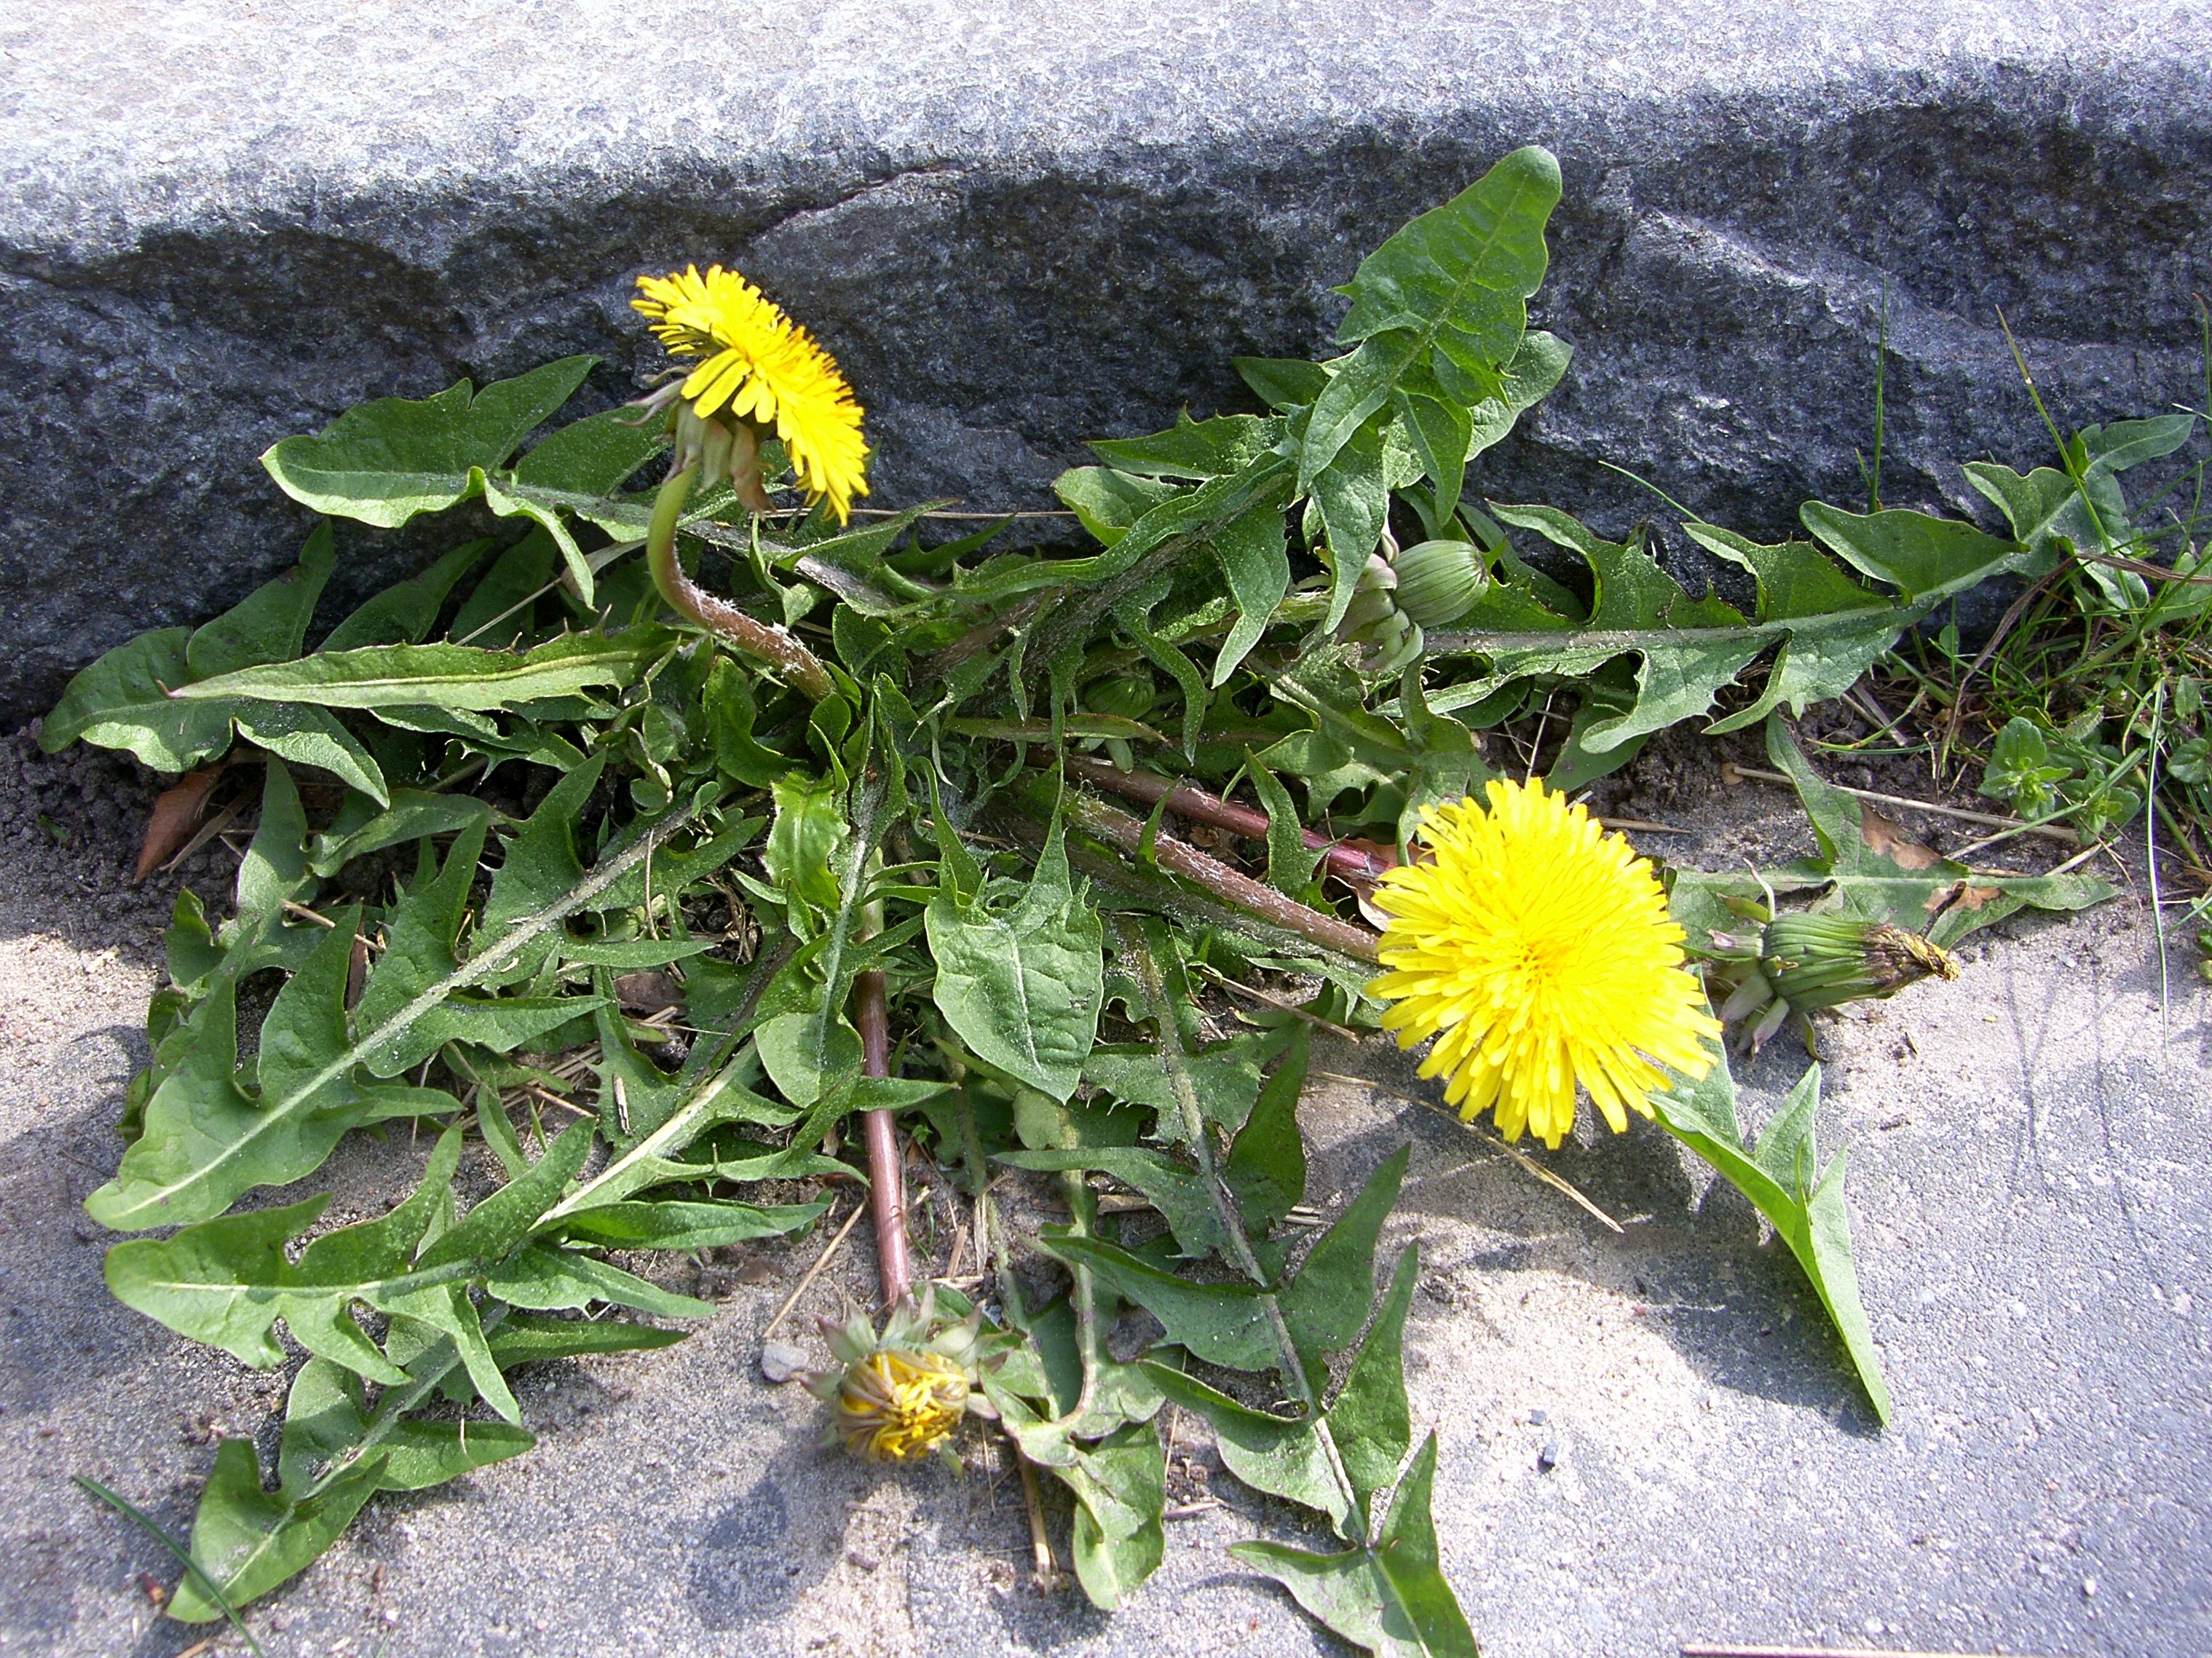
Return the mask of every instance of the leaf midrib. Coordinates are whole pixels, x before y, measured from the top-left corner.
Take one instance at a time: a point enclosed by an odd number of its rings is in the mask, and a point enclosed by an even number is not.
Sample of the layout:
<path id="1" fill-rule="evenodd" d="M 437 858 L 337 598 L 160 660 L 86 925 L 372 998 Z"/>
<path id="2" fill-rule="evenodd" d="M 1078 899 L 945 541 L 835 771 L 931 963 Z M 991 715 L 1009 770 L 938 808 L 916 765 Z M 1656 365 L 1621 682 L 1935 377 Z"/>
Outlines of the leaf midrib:
<path id="1" fill-rule="evenodd" d="M 206 1182 L 216 1171 L 233 1165 L 264 1135 L 299 1116 L 302 1105 L 329 1083 L 343 1076 L 453 993 L 497 972 L 516 946 L 559 924 L 647 856 L 659 844 L 696 816 L 689 805 L 671 815 L 557 902 L 520 920 L 490 945 L 479 944 L 470 961 L 422 992 L 372 1030 L 346 1046 L 338 1054 L 271 1106 L 264 1101 L 259 1116 L 246 1133 L 223 1148 L 222 1155 L 142 1198 L 118 1218 L 142 1215 Z"/>

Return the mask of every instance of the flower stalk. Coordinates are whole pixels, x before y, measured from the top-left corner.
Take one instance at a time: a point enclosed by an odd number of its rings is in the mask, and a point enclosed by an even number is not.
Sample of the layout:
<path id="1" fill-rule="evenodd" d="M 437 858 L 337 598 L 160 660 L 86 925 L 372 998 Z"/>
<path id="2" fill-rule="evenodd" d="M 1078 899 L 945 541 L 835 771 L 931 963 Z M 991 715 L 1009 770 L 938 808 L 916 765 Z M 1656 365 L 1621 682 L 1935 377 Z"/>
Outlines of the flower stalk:
<path id="1" fill-rule="evenodd" d="M 1161 833 L 1152 837 L 1149 857 L 1159 868 L 1199 885 L 1236 908 L 1340 953 L 1371 963 L 1378 960 L 1378 940 L 1372 932 L 1304 905 L 1182 841 Z M 1103 802 L 1080 795 L 1069 796 L 1066 811 L 1075 826 L 1139 859 L 1146 855 L 1145 823 Z"/>
<path id="2" fill-rule="evenodd" d="M 906 1228 L 906 1207 L 902 1163 L 891 1110 L 878 1108 L 863 1113 L 863 1134 L 871 1184 L 871 1200 L 884 1306 L 893 1309 L 907 1297 L 912 1286 L 912 1268 Z M 875 1079 L 890 1076 L 887 984 L 884 971 L 872 969 L 857 975 L 854 993 L 856 1022 L 862 1043 L 863 1075 Z"/>
<path id="3" fill-rule="evenodd" d="M 699 469 L 687 465 L 670 475 L 655 497 L 647 544 L 649 571 L 661 596 L 672 609 L 741 652 L 774 669 L 811 701 L 820 701 L 835 693 L 836 683 L 827 666 L 798 640 L 780 626 L 762 623 L 734 604 L 703 591 L 684 573 L 675 549 L 677 527 Z"/>
<path id="4" fill-rule="evenodd" d="M 1064 762 L 1070 775 L 1150 806 L 1165 799 L 1169 812 L 1249 839 L 1265 841 L 1270 827 L 1266 813 L 1224 799 L 1205 790 L 1148 772 L 1121 769 L 1103 757 L 1070 755 Z M 1368 841 L 1353 838 L 1333 838 L 1302 826 L 1301 835 L 1306 848 L 1321 853 L 1330 872 L 1356 888 L 1367 890 L 1386 870 L 1399 861 L 1394 850 Z"/>

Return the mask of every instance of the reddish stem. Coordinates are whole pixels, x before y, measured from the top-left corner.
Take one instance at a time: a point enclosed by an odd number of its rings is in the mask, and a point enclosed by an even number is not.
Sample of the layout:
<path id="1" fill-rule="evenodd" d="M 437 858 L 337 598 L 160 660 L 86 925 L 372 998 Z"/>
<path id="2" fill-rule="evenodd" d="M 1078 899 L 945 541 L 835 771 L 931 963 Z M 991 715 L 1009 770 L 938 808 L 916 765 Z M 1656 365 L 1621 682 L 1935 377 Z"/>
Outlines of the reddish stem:
<path id="1" fill-rule="evenodd" d="M 671 607 L 739 650 L 781 672 L 788 682 L 811 701 L 820 701 L 836 693 L 836 683 L 826 666 L 807 647 L 781 627 L 761 623 L 734 604 L 703 591 L 683 572 L 675 548 L 678 523 L 697 471 L 688 466 L 670 476 L 656 495 L 647 541 L 648 569 L 662 597 Z"/>
<path id="2" fill-rule="evenodd" d="M 1165 799 L 1170 812 L 1248 838 L 1264 841 L 1270 829 L 1265 812 L 1234 803 L 1200 788 L 1147 772 L 1121 770 L 1103 758 L 1070 755 L 1065 762 L 1071 775 L 1149 805 Z M 1300 829 L 1306 847 L 1322 853 L 1330 872 L 1358 888 L 1370 889 L 1377 878 L 1399 862 L 1395 850 L 1362 839 L 1333 839 L 1313 829 Z"/>
<path id="3" fill-rule="evenodd" d="M 1331 949 L 1370 962 L 1378 960 L 1376 934 L 1304 905 L 1184 842 L 1161 833 L 1153 837 L 1151 857 L 1159 868 L 1198 884 L 1232 906 Z M 1141 853 L 1145 827 L 1143 822 L 1096 799 L 1079 795 L 1069 799 L 1068 816 L 1079 828 L 1134 856 Z"/>
<path id="4" fill-rule="evenodd" d="M 871 1199 L 884 1307 L 894 1308 L 907 1297 L 913 1279 L 906 1229 L 906 1203 L 902 1159 L 891 1110 L 884 1108 L 863 1113 L 863 1130 L 871 1185 Z M 884 1078 L 890 1075 L 887 988 L 884 973 L 875 969 L 858 975 L 855 987 L 855 1015 L 863 1048 L 863 1072 L 869 1078 Z"/>

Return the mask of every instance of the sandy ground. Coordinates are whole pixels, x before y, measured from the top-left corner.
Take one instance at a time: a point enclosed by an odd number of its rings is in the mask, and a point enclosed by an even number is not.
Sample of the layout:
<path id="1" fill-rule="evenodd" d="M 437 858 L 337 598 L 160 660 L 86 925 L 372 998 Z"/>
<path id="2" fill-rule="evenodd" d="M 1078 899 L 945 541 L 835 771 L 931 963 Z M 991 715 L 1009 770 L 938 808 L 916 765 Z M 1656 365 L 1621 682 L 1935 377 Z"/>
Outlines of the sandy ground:
<path id="1" fill-rule="evenodd" d="M 1492 1658 L 1666 1654 L 1694 1641 L 2163 1658 L 2212 1652 L 2212 1126 L 2207 1126 L 2208 995 L 2180 959 L 2164 1008 L 2147 904 L 2130 896 L 2074 922 L 2020 921 L 1970 946 L 1966 975 L 1835 1023 L 1821 1130 L 1827 1150 L 1848 1145 L 1857 1264 L 1898 1415 L 1878 1432 L 1803 1279 L 1735 1193 L 1704 1178 L 1656 1131 L 1565 1149 L 1553 1166 L 1626 1227 L 1618 1236 L 1418 1101 L 1430 1092 L 1392 1051 L 1323 1042 L 1303 1114 L 1316 1149 L 1311 1193 L 1327 1200 L 1410 1137 L 1414 1162 L 1393 1235 L 1424 1249 L 1407 1355 L 1414 1412 L 1443 1442 L 1436 1507 L 1449 1571 Z M 887 1475 L 816 1450 L 811 1400 L 758 1379 L 758 1332 L 819 1245 L 811 1240 L 672 1274 L 721 1307 L 693 1338 L 665 1351 L 550 1367 L 521 1391 L 539 1448 L 447 1488 L 375 1502 L 341 1546 L 251 1617 L 270 1655 L 1176 1654 L 1342 1650 L 1224 1552 L 1240 1536 L 1298 1534 L 1295 1515 L 1217 1479 L 1219 1505 L 1173 1524 L 1164 1570 L 1115 1618 L 1031 1588 L 1018 1485 L 1000 1467 Z M 17 738 L 0 759 L 0 1652 L 168 1656 L 206 1637 L 156 1621 L 142 1583 L 173 1575 L 156 1547 L 80 1495 L 69 1476 L 97 1475 L 182 1531 L 219 1432 L 265 1433 L 285 1382 L 176 1338 L 110 1300 L 99 1277 L 104 1237 L 77 1207 L 119 1156 L 114 1132 L 173 884 L 131 887 L 125 862 L 147 802 L 143 780 L 100 757 L 44 762 Z M 1696 857 L 1712 863 L 1792 832 L 1786 799 L 1719 787 L 1709 750 L 1692 763 L 1647 765 L 1625 808 L 1697 826 Z M 422 1149 L 356 1137 L 331 1166 L 341 1211 L 378 1207 L 410 1182 Z M 1783 1042 L 1747 1078 L 1747 1114 L 1767 1111 L 1803 1062 Z M 1177 1429 L 1177 1493 L 1201 1493 L 1211 1452 L 1188 1423 Z M 828 1310 L 871 1269 L 857 1247 L 811 1291 L 805 1310 Z M 219 892 L 230 859 L 213 847 L 184 876 Z"/>

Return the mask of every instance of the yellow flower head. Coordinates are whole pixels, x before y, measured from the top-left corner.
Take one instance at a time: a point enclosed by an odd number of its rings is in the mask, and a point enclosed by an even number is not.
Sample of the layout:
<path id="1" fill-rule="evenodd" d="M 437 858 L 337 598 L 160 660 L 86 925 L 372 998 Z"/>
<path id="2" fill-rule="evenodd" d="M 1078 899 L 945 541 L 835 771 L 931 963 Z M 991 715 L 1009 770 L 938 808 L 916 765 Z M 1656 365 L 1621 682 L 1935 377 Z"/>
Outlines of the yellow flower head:
<path id="1" fill-rule="evenodd" d="M 909 1462 L 948 1447 L 963 1413 L 995 1418 L 995 1412 L 974 1382 L 981 1318 L 974 1313 L 960 1323 L 946 1324 L 937 1317 L 934 1287 L 926 1287 L 919 1301 L 905 1297 L 890 1313 L 879 1336 L 866 1316 L 856 1312 L 842 1325 L 824 1318 L 821 1327 L 841 1368 L 806 1376 L 807 1388 L 831 1407 L 823 1443 L 843 1442 L 850 1453 L 876 1462 Z"/>
<path id="2" fill-rule="evenodd" d="M 871 1461 L 905 1462 L 926 1456 L 950 1439 L 969 1404 L 969 1382 L 959 1366 L 947 1357 L 925 1351 L 905 1349 L 878 1351 L 848 1365 L 839 1376 L 833 1397 L 830 1436 L 842 1439 L 849 1451 Z"/>
<path id="3" fill-rule="evenodd" d="M 1616 1133 L 1626 1130 L 1627 1107 L 1651 1115 L 1650 1093 L 1668 1082 L 1659 1066 L 1702 1078 L 1713 1061 L 1700 1042 L 1720 1035 L 1696 979 L 1683 969 L 1682 930 L 1669 920 L 1665 896 L 1649 864 L 1577 806 L 1542 786 L 1489 782 L 1487 811 L 1473 799 L 1424 810 L 1419 838 L 1433 856 L 1383 875 L 1375 901 L 1391 916 L 1379 948 L 1387 971 L 1370 986 L 1370 993 L 1395 1003 L 1382 1020 L 1404 1048 L 1436 1037 L 1420 1075 L 1449 1074 L 1445 1096 L 1468 1120 L 1494 1105 L 1498 1128 L 1510 1142 L 1528 1128 L 1554 1149 L 1573 1125 L 1578 1082 Z"/>
<path id="4" fill-rule="evenodd" d="M 672 355 L 705 359 L 683 380 L 679 394 L 696 419 L 710 422 L 719 415 L 772 432 L 782 441 L 801 488 L 813 499 L 826 499 L 841 524 L 848 519 L 854 496 L 867 494 L 864 470 L 870 452 L 861 433 L 862 410 L 833 358 L 801 327 L 738 273 L 714 264 L 703 275 L 694 266 L 664 277 L 640 276 L 632 307 L 652 320 L 652 331 Z"/>

